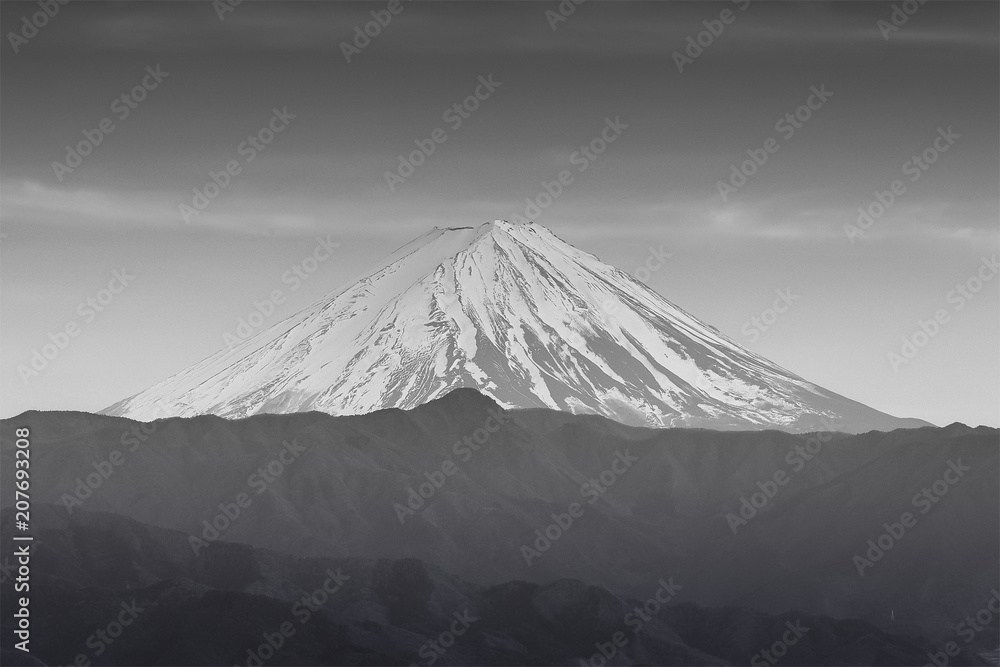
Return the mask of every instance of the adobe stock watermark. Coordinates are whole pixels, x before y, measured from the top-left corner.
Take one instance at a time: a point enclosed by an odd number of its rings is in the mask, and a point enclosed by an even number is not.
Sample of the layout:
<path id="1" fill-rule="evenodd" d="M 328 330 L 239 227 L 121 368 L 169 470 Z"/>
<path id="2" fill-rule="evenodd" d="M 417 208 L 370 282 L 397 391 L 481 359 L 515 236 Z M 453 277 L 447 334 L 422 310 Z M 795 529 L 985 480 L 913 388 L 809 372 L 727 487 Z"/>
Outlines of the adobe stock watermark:
<path id="1" fill-rule="evenodd" d="M 846 236 L 853 245 L 856 238 L 863 238 L 866 231 L 870 229 L 909 188 L 902 179 L 894 179 L 887 190 L 878 190 L 873 193 L 874 200 L 865 205 L 857 208 L 858 216 L 855 224 L 845 223 L 843 227 Z M 900 167 L 911 183 L 917 182 L 943 154 L 950 149 L 961 136 L 953 131 L 950 125 L 946 130 L 940 127 L 937 128 L 937 137 L 919 154 L 915 154 Z"/>
<path id="2" fill-rule="evenodd" d="M 915 14 L 927 0 L 906 0 L 899 4 L 893 4 L 888 20 L 881 18 L 876 22 L 876 26 L 882 35 L 884 41 L 888 41 L 891 34 L 897 31 L 908 22 L 909 18 Z"/>
<path id="3" fill-rule="evenodd" d="M 64 162 L 54 161 L 50 164 L 58 181 L 62 182 L 65 176 L 80 166 L 85 158 L 92 154 L 96 147 L 102 144 L 105 138 L 117 129 L 111 117 L 106 117 L 98 121 L 95 128 L 82 130 L 83 139 L 74 145 L 66 145 L 66 155 Z M 168 77 L 170 73 L 161 71 L 159 63 L 154 67 L 149 65 L 145 69 L 146 74 L 139 83 L 113 100 L 110 105 L 110 109 L 120 122 L 126 120 L 133 110 L 137 109 L 139 104 Z"/>
<path id="4" fill-rule="evenodd" d="M 552 31 L 556 31 L 560 24 L 566 21 L 586 0 L 560 0 L 556 11 L 549 9 L 545 11 L 544 15 Z"/>
<path id="5" fill-rule="evenodd" d="M 428 138 L 413 140 L 417 148 L 405 156 L 401 154 L 397 155 L 398 165 L 394 171 L 384 171 L 384 177 L 390 192 L 395 192 L 396 188 L 403 183 L 434 153 L 438 146 L 444 143 L 450 137 L 442 127 L 436 127 L 429 134 Z M 478 84 L 469 96 L 445 109 L 442 115 L 442 120 L 447 123 L 453 132 L 458 130 L 480 106 L 481 102 L 487 101 L 502 83 L 494 80 L 492 73 L 485 77 L 481 76 L 477 77 Z"/>
<path id="6" fill-rule="evenodd" d="M 766 308 L 757 316 L 752 317 L 742 325 L 740 330 L 743 335 L 748 337 L 752 342 L 756 342 L 764 332 L 774 325 L 782 314 L 787 313 L 793 304 L 800 299 L 799 295 L 793 294 L 790 287 L 775 290 L 776 297 L 770 307 Z"/>
<path id="7" fill-rule="evenodd" d="M 93 471 L 84 476 L 76 478 L 77 484 L 72 493 L 63 493 L 59 501 L 71 516 L 75 506 L 81 506 L 128 460 L 128 454 L 133 453 L 157 431 L 159 425 L 155 422 L 141 422 L 133 424 L 129 430 L 123 432 L 119 440 L 122 450 L 115 449 L 110 452 L 107 458 L 92 462 Z M 170 411 L 162 400 L 158 399 L 156 404 L 159 414 L 164 417 L 169 415 Z"/>
<path id="8" fill-rule="evenodd" d="M 15 553 L 17 560 L 18 567 L 5 555 L 0 562 L 0 585 L 12 579 L 16 582 L 15 591 L 20 592 L 27 591 L 30 586 L 30 569 L 28 563 L 22 562 L 27 558 L 30 564 L 30 559 L 34 554 L 40 541 L 36 539 L 26 544 L 19 546 Z"/>
<path id="9" fill-rule="evenodd" d="M 254 300 L 253 307 L 246 316 L 238 316 L 234 332 L 224 332 L 223 343 L 229 350 L 253 336 L 256 331 L 261 328 L 275 312 L 278 306 L 284 303 L 287 295 L 281 288 L 275 288 L 261 300 Z M 318 237 L 312 251 L 281 274 L 282 283 L 290 286 L 289 291 L 294 292 L 317 271 L 321 264 L 329 259 L 340 244 L 331 240 L 332 235 L 328 234 L 326 238 Z"/>
<path id="10" fill-rule="evenodd" d="M 93 653 L 78 653 L 74 659 L 73 664 L 78 666 L 85 667 L 91 665 L 91 656 L 95 658 L 99 657 L 118 639 L 122 636 L 126 629 L 132 625 L 142 612 L 146 611 L 146 607 L 140 607 L 134 599 L 129 604 L 123 601 L 120 605 L 121 608 L 117 615 L 103 627 L 98 629 L 88 637 L 85 644 Z"/>
<path id="11" fill-rule="evenodd" d="M 664 244 L 661 243 L 658 247 L 648 246 L 645 261 L 635 268 L 630 275 L 637 280 L 646 283 L 652 274 L 664 267 L 673 254 L 664 250 Z M 621 301 L 609 296 L 601 302 L 602 309 L 609 315 L 614 315 L 621 307 Z M 655 418 L 648 413 L 645 420 L 649 423 L 655 422 Z"/>
<path id="12" fill-rule="evenodd" d="M 290 612 L 298 622 L 300 627 L 308 623 L 313 614 L 318 612 L 345 584 L 351 577 L 342 573 L 339 566 L 335 572 L 329 569 L 325 571 L 326 577 L 322 584 L 310 593 L 304 595 L 292 605 Z M 247 649 L 245 663 L 246 667 L 260 667 L 274 656 L 296 633 L 298 628 L 290 621 L 285 621 L 271 631 L 265 631 L 261 636 L 263 641 L 256 647 Z"/>
<path id="13" fill-rule="evenodd" d="M 989 627 L 995 615 L 1000 615 L 1000 590 L 993 589 L 990 597 L 986 604 L 974 614 L 968 616 L 954 628 L 956 634 L 968 645 L 975 639 L 977 635 Z M 928 653 L 929 662 L 924 667 L 945 667 L 950 663 L 950 658 L 957 657 L 961 652 L 961 647 L 954 641 L 948 641 L 942 646 L 941 650 Z"/>
<path id="14" fill-rule="evenodd" d="M 771 503 L 778 494 L 781 488 L 787 486 L 795 475 L 820 454 L 823 446 L 831 440 L 837 427 L 824 416 L 820 419 L 825 430 L 811 434 L 804 443 L 795 443 L 786 454 L 783 460 L 790 470 L 778 469 L 768 478 L 757 481 L 756 486 L 758 490 L 750 494 L 748 499 L 747 495 L 740 496 L 738 513 L 727 512 L 724 517 L 733 534 L 736 535 L 740 527 L 745 526 Z"/>
<path id="15" fill-rule="evenodd" d="M 541 529 L 534 530 L 536 538 L 532 544 L 523 544 L 519 549 L 528 567 L 532 566 L 532 561 L 546 552 L 584 515 L 586 507 L 578 502 L 571 502 L 564 513 L 553 513 L 551 517 L 553 522 Z M 609 467 L 583 484 L 580 489 L 580 495 L 587 499 L 587 503 L 591 505 L 604 496 L 607 492 L 639 459 L 630 454 L 627 448 L 623 451 L 616 450 L 614 459 Z"/>
<path id="16" fill-rule="evenodd" d="M 219 503 L 219 512 L 214 516 L 201 522 L 203 527 L 201 536 L 189 535 L 189 543 L 196 556 L 211 543 L 222 538 L 238 519 L 252 504 L 253 499 L 247 492 L 238 492 L 232 502 Z M 245 485 L 254 490 L 255 495 L 263 494 L 284 472 L 308 450 L 293 439 L 282 443 L 282 449 L 273 459 L 250 474 Z"/>
<path id="17" fill-rule="evenodd" d="M 15 565 L 5 555 L 0 563 L 0 584 L 6 583 L 10 578 L 16 574 L 20 574 L 27 577 L 30 573 L 28 566 L 22 563 L 21 567 L 25 568 L 22 573 L 17 571 L 21 568 L 13 566 Z M 30 561 L 31 556 L 35 556 L 35 551 L 38 547 L 38 540 L 34 540 L 26 545 L 27 549 L 27 553 L 23 553 L 20 546 L 16 553 L 19 562 L 26 555 Z M 18 582 L 22 586 L 29 585 L 26 580 L 22 580 L 20 576 L 13 580 Z M 18 592 L 22 592 L 22 588 L 15 588 Z"/>
<path id="18" fill-rule="evenodd" d="M 664 250 L 664 244 L 661 243 L 658 247 L 649 246 L 647 249 L 647 255 L 645 261 L 634 269 L 631 275 L 636 279 L 644 283 L 648 281 L 652 274 L 658 271 L 666 265 L 667 260 L 674 256 L 673 254 Z"/>
<path id="19" fill-rule="evenodd" d="M 686 65 L 693 64 L 694 60 L 701 56 L 723 33 L 726 27 L 734 23 L 738 15 L 728 8 L 722 10 L 716 19 L 702 21 L 705 29 L 693 35 L 689 35 L 686 39 L 686 46 L 683 53 L 679 51 L 674 51 L 672 57 L 679 73 L 683 73 Z M 738 7 L 741 12 L 746 10 L 752 0 L 732 0 Z"/>
<path id="20" fill-rule="evenodd" d="M 28 365 L 18 364 L 18 372 L 24 385 L 27 385 L 32 378 L 37 377 L 49 367 L 69 346 L 72 340 L 84 332 L 78 320 L 71 319 L 59 330 L 48 333 L 49 342 L 45 343 L 39 348 L 34 348 Z M 76 312 L 83 320 L 84 325 L 92 323 L 115 299 L 117 295 L 122 293 L 134 281 L 136 276 L 129 273 L 128 269 L 123 269 L 111 271 L 112 277 L 105 287 L 88 297 L 77 306 Z"/>
<path id="21" fill-rule="evenodd" d="M 738 165 L 734 164 L 730 167 L 730 175 L 726 181 L 718 180 L 716 186 L 723 202 L 727 201 L 730 195 L 737 193 L 759 169 L 763 167 L 771 156 L 780 150 L 781 146 L 777 138 L 769 137 L 763 142 L 762 147 L 746 150 L 749 158 Z M 814 85 L 810 87 L 810 93 L 804 104 L 785 114 L 775 122 L 774 128 L 786 142 L 813 117 L 813 113 L 821 109 L 834 93 L 826 90 L 825 83 L 818 87 Z"/>
<path id="22" fill-rule="evenodd" d="M 382 31 L 392 22 L 393 17 L 401 13 L 404 8 L 400 0 L 389 0 L 385 9 L 379 10 L 370 10 L 372 20 L 354 27 L 354 36 L 352 42 L 340 42 L 340 48 L 348 64 L 352 63 L 352 58 L 358 55 L 371 44 L 373 39 L 380 35 Z"/>
<path id="23" fill-rule="evenodd" d="M 272 115 L 267 124 L 254 134 L 248 136 L 237 146 L 237 154 L 243 158 L 243 162 L 235 158 L 228 161 L 218 172 L 209 170 L 209 179 L 202 188 L 194 188 L 191 204 L 184 203 L 178 204 L 178 210 L 186 225 L 190 224 L 191 220 L 205 210 L 213 200 L 217 198 L 223 190 L 231 184 L 233 178 L 241 173 L 245 165 L 251 162 L 268 147 L 277 136 L 287 128 L 291 120 L 296 118 L 295 114 L 289 113 L 286 106 L 281 109 L 273 108 Z"/>
<path id="24" fill-rule="evenodd" d="M 234 12 L 236 8 L 242 4 L 243 0 L 213 0 L 212 5 L 220 21 L 224 21 L 226 14 Z"/>
<path id="25" fill-rule="evenodd" d="M 66 5 L 71 0 L 38 0 L 37 4 L 40 10 L 30 15 L 23 15 L 19 32 L 8 32 L 7 37 L 15 54 L 18 54 L 22 46 L 26 44 L 38 34 L 59 12 L 62 6 Z"/>
<path id="26" fill-rule="evenodd" d="M 870 569 L 905 536 L 908 530 L 916 527 L 919 517 L 908 511 L 901 514 L 897 522 L 885 522 L 882 526 L 884 532 L 867 542 L 867 549 L 862 555 L 856 554 L 851 559 L 860 577 L 865 577 L 865 569 Z M 972 467 L 962 464 L 961 458 L 948 461 L 942 476 L 913 496 L 911 500 L 912 507 L 920 509 L 920 515 L 926 515 L 947 495 L 952 488 L 963 480 Z"/>
<path id="27" fill-rule="evenodd" d="M 436 469 L 423 475 L 427 480 L 415 488 L 409 486 L 406 504 L 394 503 L 393 508 L 401 524 L 405 523 L 405 519 L 423 511 L 434 497 L 444 486 L 448 479 L 459 472 L 460 467 L 452 458 L 448 458 Z M 461 463 L 468 463 L 472 458 L 487 442 L 493 434 L 497 433 L 510 418 L 510 417 L 491 408 L 487 411 L 489 415 L 483 425 L 453 444 L 452 451 Z"/>
<path id="28" fill-rule="evenodd" d="M 937 308 L 930 319 L 916 321 L 917 327 L 911 334 L 902 337 L 900 347 L 887 353 L 887 359 L 893 371 L 898 373 L 901 366 L 909 363 L 918 355 L 919 351 L 925 347 L 942 331 L 943 327 L 952 321 L 952 315 L 962 310 L 1000 271 L 1000 262 L 996 253 L 990 258 L 984 257 L 974 273 L 963 282 L 958 283 L 945 295 L 945 302 L 951 306 L 951 310 L 944 308 Z"/>
<path id="29" fill-rule="evenodd" d="M 579 660 L 580 667 L 604 667 L 608 662 L 616 657 L 621 649 L 625 648 L 629 643 L 677 594 L 684 587 L 674 583 L 671 576 L 667 581 L 662 578 L 658 581 L 659 587 L 644 603 L 636 606 L 623 617 L 623 624 L 630 628 L 631 636 L 624 631 L 615 631 L 606 642 L 597 641 L 594 645 L 597 651 L 588 658 Z"/>
<path id="30" fill-rule="evenodd" d="M 569 163 L 577 168 L 578 174 L 586 171 L 629 126 L 617 114 L 613 120 L 606 116 L 604 126 L 598 135 L 589 142 L 581 146 L 569 155 Z M 526 198 L 524 211 L 513 215 L 510 220 L 517 224 L 526 224 L 530 221 L 540 218 L 545 209 L 549 208 L 563 192 L 565 188 L 574 182 L 575 177 L 569 169 L 563 169 L 558 173 L 557 178 L 550 182 L 542 181 L 543 190 L 534 197 Z"/>
<path id="31" fill-rule="evenodd" d="M 789 647 L 796 645 L 803 636 L 808 632 L 809 628 L 802 625 L 801 620 L 784 622 L 786 629 L 780 638 L 769 647 L 760 651 L 751 658 L 750 663 L 753 667 L 763 667 L 776 664 L 787 654 Z"/>
<path id="32" fill-rule="evenodd" d="M 448 629 L 441 632 L 435 639 L 425 642 L 418 650 L 418 655 L 425 660 L 425 665 L 432 666 L 465 634 L 479 618 L 472 616 L 468 609 L 461 612 L 452 612 L 453 619 Z M 418 667 L 417 663 L 411 663 L 410 667 Z"/>
<path id="33" fill-rule="evenodd" d="M 661 420 L 657 416 L 650 412 L 647 412 L 644 419 L 647 428 L 661 428 L 662 426 Z"/>
<path id="34" fill-rule="evenodd" d="M 11 576 L 12 572 L 14 572 L 14 567 L 10 562 L 8 557 L 4 556 L 0 565 L 0 584 L 5 583 Z M 33 543 L 29 545 L 29 554 L 34 551 L 35 547 Z"/>

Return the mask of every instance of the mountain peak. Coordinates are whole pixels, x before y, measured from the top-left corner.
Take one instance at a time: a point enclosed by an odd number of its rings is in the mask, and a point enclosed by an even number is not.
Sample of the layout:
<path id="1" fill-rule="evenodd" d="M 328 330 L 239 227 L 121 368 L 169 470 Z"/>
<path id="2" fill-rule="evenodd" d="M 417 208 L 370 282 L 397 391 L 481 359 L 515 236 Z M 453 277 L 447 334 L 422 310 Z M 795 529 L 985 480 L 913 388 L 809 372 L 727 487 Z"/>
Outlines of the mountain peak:
<path id="1" fill-rule="evenodd" d="M 160 405 L 170 406 L 180 417 L 207 413 L 230 417 L 315 410 L 336 414 L 359 414 L 387 408 L 414 408 L 462 387 L 477 389 L 504 408 L 547 407 L 577 413 L 599 414 L 628 424 L 648 426 L 703 426 L 713 428 L 777 428 L 800 431 L 834 428 L 851 431 L 918 426 L 920 422 L 896 419 L 817 387 L 748 350 L 681 309 L 630 276 L 563 241 L 542 225 L 497 219 L 472 227 L 437 227 L 401 247 L 355 282 L 268 329 L 110 408 L 105 412 L 144 420 L 162 416 Z"/>
<path id="2" fill-rule="evenodd" d="M 447 227 L 435 226 L 434 229 L 449 231 L 477 229 L 481 230 L 485 229 L 490 230 L 494 228 L 501 229 L 507 229 L 517 227 L 522 227 L 530 225 L 537 225 L 532 220 L 525 223 L 512 222 L 505 219 L 494 219 L 475 226 L 465 226 Z"/>

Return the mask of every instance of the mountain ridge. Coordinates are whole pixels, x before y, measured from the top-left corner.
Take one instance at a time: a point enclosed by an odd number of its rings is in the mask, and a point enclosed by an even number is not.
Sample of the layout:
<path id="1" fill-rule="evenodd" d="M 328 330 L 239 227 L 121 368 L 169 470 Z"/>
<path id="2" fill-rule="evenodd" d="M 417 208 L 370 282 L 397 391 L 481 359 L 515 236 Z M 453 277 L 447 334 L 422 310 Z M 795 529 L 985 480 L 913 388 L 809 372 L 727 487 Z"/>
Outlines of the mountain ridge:
<path id="1" fill-rule="evenodd" d="M 466 389 L 408 411 L 394 409 L 366 415 L 333 416 L 322 413 L 263 414 L 233 421 L 211 416 L 163 419 L 147 426 L 124 418 L 41 412 L 19 420 L 0 420 L 0 469 L 5 483 L 13 484 L 16 428 L 31 429 L 32 503 L 56 505 L 67 516 L 79 509 L 110 512 L 205 539 L 205 524 L 243 492 L 254 501 L 213 545 L 230 540 L 306 557 L 418 558 L 474 583 L 490 585 L 517 578 L 543 583 L 566 575 L 630 595 L 643 594 L 642 583 L 672 572 L 700 604 L 749 606 L 773 613 L 793 608 L 840 617 L 859 617 L 883 626 L 891 611 L 929 633 L 948 632 L 953 621 L 980 607 L 979 595 L 996 587 L 998 429 L 930 428 L 819 437 L 773 430 L 730 432 L 693 428 L 657 429 L 631 427 L 606 418 L 542 409 L 500 411 L 501 428 L 489 431 L 493 402 Z M 853 559 L 904 511 L 919 512 L 910 498 L 939 479 L 951 460 L 973 469 L 873 570 L 860 577 Z M 526 558 L 522 545 L 536 549 L 537 536 L 574 502 L 584 508 L 584 515 L 539 557 Z M 783 470 L 786 482 L 745 525 L 733 525 L 730 515 L 741 516 L 741 503 L 775 478 Z M 277 461 L 288 442 L 306 449 L 263 486 L 257 471 Z M 622 472 L 620 455 L 640 459 Z M 595 498 L 591 480 L 600 480 L 606 492 Z M 12 496 L 0 498 L 0 509 L 13 506 Z M 796 453 L 820 449 L 807 460 Z"/>
<path id="2" fill-rule="evenodd" d="M 113 514 L 81 510 L 67 517 L 58 506 L 38 505 L 36 525 L 40 539 L 33 551 L 33 625 L 42 637 L 55 639 L 32 646 L 48 664 L 70 664 L 83 650 L 96 620 L 115 616 L 124 601 L 142 610 L 135 627 L 104 647 L 100 664 L 246 664 L 261 642 L 261 634 L 288 620 L 296 630 L 282 647 L 281 664 L 409 664 L 427 655 L 420 650 L 453 620 L 452 611 L 467 611 L 473 619 L 469 632 L 447 655 L 445 664 L 572 664 L 597 653 L 595 643 L 611 637 L 645 597 L 629 597 L 576 579 L 562 578 L 543 584 L 514 580 L 484 588 L 452 576 L 433 565 L 415 559 L 299 558 L 237 543 L 216 543 L 200 558 L 186 549 L 186 535 Z M 881 629 L 867 622 L 789 611 L 773 615 L 738 606 L 704 607 L 683 599 L 684 585 L 679 585 L 676 600 L 651 614 L 617 658 L 630 664 L 741 664 L 784 632 L 788 622 L 809 628 L 801 644 L 787 656 L 798 664 L 916 664 L 936 645 L 924 638 L 907 637 L 909 628 Z M 2 580 L 3 631 L 10 632 L 15 582 Z M 4 647 L 3 664 L 27 664 L 23 653 Z M 987 664 L 966 647 L 959 657 L 961 664 Z M 0 512 L 0 526 L 12 530 L 13 508 Z M 655 578 L 646 585 L 646 598 L 656 590 Z"/>

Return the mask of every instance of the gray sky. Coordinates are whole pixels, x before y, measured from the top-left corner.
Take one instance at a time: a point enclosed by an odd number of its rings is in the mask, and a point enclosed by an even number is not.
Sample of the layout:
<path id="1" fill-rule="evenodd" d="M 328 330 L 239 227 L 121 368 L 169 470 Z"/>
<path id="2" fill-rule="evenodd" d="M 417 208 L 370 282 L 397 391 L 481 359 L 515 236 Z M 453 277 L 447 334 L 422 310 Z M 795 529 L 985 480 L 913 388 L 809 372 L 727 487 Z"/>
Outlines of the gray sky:
<path id="1" fill-rule="evenodd" d="M 409 2 L 347 63 L 341 45 L 388 3 L 244 2 L 220 19 L 212 3 L 100 3 L 78 0 L 64 6 L 27 40 L 10 39 L 38 9 L 37 3 L 3 2 L 0 72 L 0 259 L 0 398 L 4 417 L 32 408 L 98 410 L 208 356 L 276 288 L 283 296 L 268 324 L 310 303 L 430 226 L 466 226 L 518 214 L 566 169 L 574 179 L 536 219 L 564 239 L 631 273 L 660 247 L 672 255 L 663 267 L 640 277 L 663 295 L 755 351 L 814 382 L 895 415 L 1000 426 L 1000 325 L 996 271 L 979 266 L 998 252 L 998 4 L 929 1 L 896 30 L 885 31 L 893 5 L 868 2 L 585 3 L 551 29 L 558 2 Z M 392 192 L 385 174 L 438 128 L 448 137 Z M 240 171 L 188 224 L 179 209 L 231 161 Z M 72 322 L 77 334 L 25 383 L 19 369 Z M 844 232 L 896 179 L 900 194 L 861 236 Z M 320 236 L 340 247 L 297 285 L 285 274 L 312 253 Z M 629 126 L 582 170 L 580 148 L 600 136 L 607 117 Z M 723 200 L 718 183 L 749 157 L 747 150 L 768 160 Z M 454 128 L 456 114 L 443 115 L 490 77 L 501 84 Z M 707 26 L 723 29 L 679 72 L 674 55 Z M 260 151 L 243 142 L 270 124 L 275 108 L 295 116 Z M 70 171 L 55 167 L 88 131 L 101 142 Z M 772 305 L 780 288 L 799 297 L 765 329 L 752 322 Z M 902 364 L 888 357 L 916 334 L 920 348 Z M 122 268 L 135 277 L 121 292 L 101 291 Z M 916 333 L 939 310 L 947 315 L 931 337 Z M 812 100 L 805 122 L 775 124 Z M 977 276 L 986 277 L 976 294 L 951 291 Z M 143 101 L 114 101 L 146 81 Z M 927 151 L 936 160 L 922 169 L 911 160 Z M 812 86 L 833 93 L 825 101 L 810 97 Z M 110 133 L 95 132 L 106 117 L 114 127 Z"/>

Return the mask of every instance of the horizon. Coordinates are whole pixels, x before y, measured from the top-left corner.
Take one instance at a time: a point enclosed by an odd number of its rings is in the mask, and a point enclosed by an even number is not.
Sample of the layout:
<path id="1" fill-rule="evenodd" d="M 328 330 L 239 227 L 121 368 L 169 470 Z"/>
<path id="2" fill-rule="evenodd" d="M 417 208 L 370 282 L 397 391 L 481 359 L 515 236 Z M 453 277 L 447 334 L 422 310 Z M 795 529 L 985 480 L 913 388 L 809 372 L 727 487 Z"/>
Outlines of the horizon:
<path id="1" fill-rule="evenodd" d="M 284 297 L 268 317 L 269 325 L 300 311 L 429 229 L 522 216 L 634 277 L 654 252 L 668 257 L 641 282 L 744 347 L 808 381 L 887 414 L 939 424 L 1000 427 L 1000 321 L 994 268 L 999 248 L 997 4 L 976 2 L 927 3 L 895 30 L 885 28 L 893 2 L 583 4 L 562 21 L 547 15 L 558 3 L 408 3 L 367 46 L 343 49 L 377 4 L 244 3 L 219 16 L 213 3 L 68 3 L 25 43 L 3 45 L 0 192 L 1 402 L 5 420 L 31 409 L 98 412 L 216 353 L 261 300 L 279 289 Z M 684 61 L 688 40 L 727 9 L 735 18 L 699 54 Z M 35 2 L 3 2 L 0 17 L 14 31 L 36 8 Z M 35 354 L 65 334 L 67 343 L 34 375 L 22 376 Z M 794 301 L 769 322 L 776 295 Z M 85 155 L 70 155 L 87 140 L 95 144 Z"/>
<path id="2" fill-rule="evenodd" d="M 826 432 L 821 430 L 792 433 L 773 427 L 765 429 L 745 429 L 737 428 L 715 429 L 699 426 L 678 426 L 665 429 L 640 426 L 630 426 L 606 416 L 594 413 L 572 413 L 545 407 L 516 407 L 505 408 L 492 397 L 475 387 L 460 386 L 451 388 L 425 403 L 408 408 L 395 408 L 406 412 L 417 411 L 428 405 L 446 400 L 452 394 L 458 392 L 473 392 L 489 401 L 498 408 L 506 412 L 515 412 L 533 410 L 546 410 L 554 412 L 568 414 L 574 417 L 598 417 L 631 428 L 651 428 L 651 430 L 677 430 L 708 431 L 717 430 L 724 433 L 760 433 L 766 431 L 772 431 L 800 436 Z M 212 417 L 232 422 L 254 419 L 258 417 L 317 414 L 333 419 L 359 416 L 372 413 L 346 414 L 333 414 L 319 410 L 288 413 L 259 413 L 245 417 L 230 417 L 209 413 L 205 413 L 192 417 L 168 416 L 147 420 L 106 414 L 102 411 L 93 412 L 73 410 L 61 410 L 53 411 L 30 409 L 9 417 L 1 417 L 0 421 L 14 421 L 26 414 L 34 412 L 62 412 L 83 414 L 144 423 L 151 423 L 162 420 L 175 419 L 185 420 Z M 975 425 L 955 421 L 948 424 L 929 424 L 922 426 L 900 427 L 883 432 L 887 433 L 898 430 L 911 430 L 924 428 L 945 429 L 958 425 L 974 430 L 981 428 L 1000 430 L 996 427 L 983 424 Z M 858 435 L 834 430 L 849 435 Z"/>

